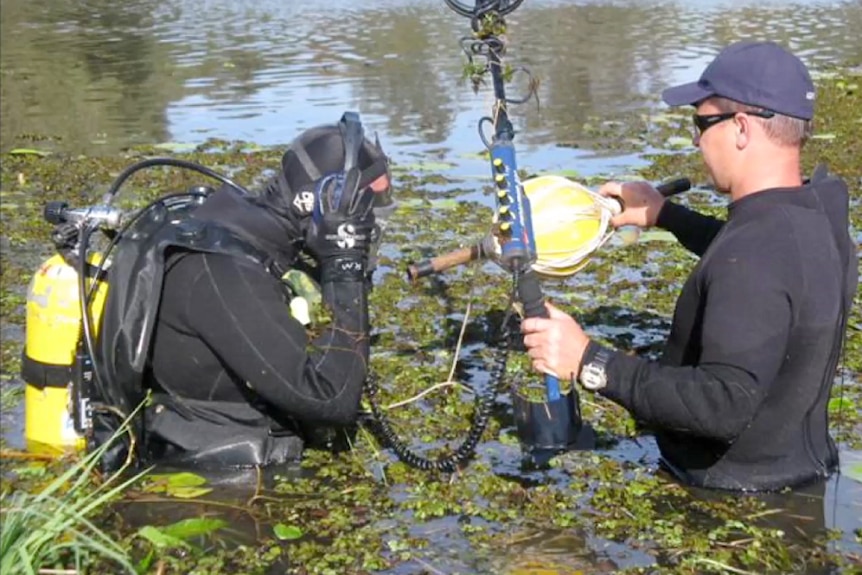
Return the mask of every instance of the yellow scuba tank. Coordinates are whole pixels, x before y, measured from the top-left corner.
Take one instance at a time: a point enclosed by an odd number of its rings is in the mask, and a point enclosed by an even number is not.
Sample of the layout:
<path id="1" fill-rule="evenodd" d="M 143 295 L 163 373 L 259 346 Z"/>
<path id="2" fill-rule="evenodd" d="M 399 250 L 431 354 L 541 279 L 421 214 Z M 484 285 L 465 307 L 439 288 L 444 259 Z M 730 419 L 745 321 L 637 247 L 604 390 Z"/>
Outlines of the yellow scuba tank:
<path id="1" fill-rule="evenodd" d="M 25 439 L 28 450 L 44 453 L 60 453 L 70 450 L 79 450 L 85 448 L 85 439 L 76 431 L 70 411 L 70 405 L 75 356 L 82 336 L 81 306 L 79 295 L 77 270 L 68 264 L 58 253 L 45 261 L 33 276 L 28 288 L 26 302 L 26 334 L 22 365 L 22 377 L 25 382 Z M 98 327 L 108 288 L 106 281 L 99 281 L 90 308 L 94 336 Z M 94 254 L 87 260 L 96 266 L 101 259 L 100 255 Z"/>

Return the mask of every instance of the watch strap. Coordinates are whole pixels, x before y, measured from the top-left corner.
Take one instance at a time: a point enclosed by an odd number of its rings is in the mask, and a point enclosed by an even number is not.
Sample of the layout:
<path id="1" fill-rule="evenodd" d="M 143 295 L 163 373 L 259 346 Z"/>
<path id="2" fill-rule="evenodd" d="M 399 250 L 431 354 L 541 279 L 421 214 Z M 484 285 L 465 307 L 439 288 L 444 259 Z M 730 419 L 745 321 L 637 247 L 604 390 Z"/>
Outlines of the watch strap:
<path id="1" fill-rule="evenodd" d="M 605 348 L 599 344 L 591 340 L 590 340 L 584 353 L 582 357 L 580 367 L 578 373 L 579 376 L 584 366 L 592 362 L 598 352 Z"/>
<path id="2" fill-rule="evenodd" d="M 581 368 L 579 372 L 578 381 L 588 389 L 595 390 L 603 389 L 607 384 L 607 367 L 610 360 L 613 356 L 614 350 L 602 346 L 590 341 L 582 359 Z"/>

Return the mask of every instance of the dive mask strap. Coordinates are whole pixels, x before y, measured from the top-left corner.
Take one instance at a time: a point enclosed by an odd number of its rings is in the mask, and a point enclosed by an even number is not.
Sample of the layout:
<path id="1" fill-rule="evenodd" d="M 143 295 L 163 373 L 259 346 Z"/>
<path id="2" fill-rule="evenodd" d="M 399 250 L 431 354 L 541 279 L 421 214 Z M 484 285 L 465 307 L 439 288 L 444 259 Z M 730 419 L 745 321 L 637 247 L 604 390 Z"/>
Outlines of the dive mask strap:
<path id="1" fill-rule="evenodd" d="M 361 173 L 359 169 L 354 167 L 346 173 L 336 173 L 327 175 L 318 182 L 315 192 L 316 199 L 312 216 L 315 221 L 320 222 L 326 213 L 337 212 L 344 214 L 354 213 L 357 208 L 364 209 L 366 203 L 371 203 L 363 199 L 366 195 L 363 190 L 359 191 L 359 184 Z"/>
<path id="2" fill-rule="evenodd" d="M 362 125 L 358 113 L 350 111 L 345 111 L 339 123 L 339 128 L 343 139 L 345 156 L 344 167 L 345 174 L 358 165 L 359 152 L 364 140 L 364 135 Z"/>
<path id="3" fill-rule="evenodd" d="M 313 216 L 316 221 L 320 221 L 325 213 L 336 211 L 340 213 L 367 216 L 371 209 L 379 204 L 387 205 L 392 202 L 387 192 L 373 193 L 369 188 L 370 184 L 381 176 L 389 174 L 388 159 L 380 147 L 379 140 L 375 142 L 375 146 L 380 153 L 378 158 L 363 171 L 359 167 L 360 153 L 365 142 L 364 131 L 358 113 L 347 110 L 339 122 L 339 128 L 343 141 L 345 157 L 343 171 L 327 175 L 319 180 L 317 185 L 315 207 Z"/>

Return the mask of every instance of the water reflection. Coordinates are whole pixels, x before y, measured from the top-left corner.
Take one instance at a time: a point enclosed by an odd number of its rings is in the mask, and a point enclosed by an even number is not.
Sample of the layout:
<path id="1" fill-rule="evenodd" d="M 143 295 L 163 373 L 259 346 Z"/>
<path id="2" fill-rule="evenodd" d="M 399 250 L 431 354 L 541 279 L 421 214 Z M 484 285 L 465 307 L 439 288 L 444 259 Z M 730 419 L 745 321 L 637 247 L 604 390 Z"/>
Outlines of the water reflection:
<path id="1" fill-rule="evenodd" d="M 460 80 L 462 61 L 457 40 L 470 30 L 467 21 L 448 11 L 440 0 L 331 1 L 326 10 L 296 2 L 216 0 L 203 5 L 185 0 L 136 0 L 119 4 L 102 0 L 57 3 L 46 0 L 7 0 L 3 2 L 0 54 L 2 61 L 2 148 L 29 142 L 28 136 L 62 138 L 53 145 L 71 151 L 112 151 L 133 143 L 166 141 L 200 142 L 209 137 L 248 140 L 267 145 L 284 143 L 302 128 L 334 119 L 346 107 L 358 108 L 396 154 L 435 151 L 457 155 L 479 149 L 474 122 L 488 110 L 488 90 L 475 94 Z M 548 156 L 549 145 L 562 142 L 590 148 L 590 130 L 600 118 L 629 107 L 654 102 L 661 87 L 690 77 L 723 45 L 740 37 L 774 37 L 799 51 L 812 66 L 862 59 L 862 41 L 856 31 L 862 22 L 862 6 L 857 2 L 806 1 L 792 2 L 717 1 L 694 3 L 647 1 L 624 2 L 531 0 L 510 17 L 511 62 L 527 64 L 541 80 L 540 107 L 522 105 L 515 115 L 520 141 L 531 154 L 530 163 L 572 162 L 574 151 Z"/>

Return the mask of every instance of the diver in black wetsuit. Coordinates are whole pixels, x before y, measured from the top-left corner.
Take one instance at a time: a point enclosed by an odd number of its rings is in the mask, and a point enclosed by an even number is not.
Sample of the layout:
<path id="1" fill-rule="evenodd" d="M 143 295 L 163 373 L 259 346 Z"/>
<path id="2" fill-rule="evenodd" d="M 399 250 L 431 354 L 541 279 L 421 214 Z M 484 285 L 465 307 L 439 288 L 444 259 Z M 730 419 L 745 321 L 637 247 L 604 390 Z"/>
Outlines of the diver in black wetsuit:
<path id="1" fill-rule="evenodd" d="M 375 221 L 375 208 L 390 204 L 388 162 L 379 145 L 364 138 L 357 116 L 347 113 L 340 124 L 311 128 L 291 143 L 283 157 L 280 171 L 258 196 L 249 197 L 227 186 L 213 193 L 174 225 L 154 224 L 147 243 L 134 249 L 120 245 L 115 258 L 130 279 L 113 276 L 111 285 L 131 285 L 162 277 L 161 290 L 155 306 L 137 305 L 130 289 L 107 298 L 102 344 L 105 378 L 128 388 L 137 370 L 130 366 L 145 364 L 137 380 L 141 390 L 152 390 L 152 403 L 144 413 L 147 450 L 154 459 L 208 466 L 250 466 L 296 459 L 306 441 L 321 429 L 349 427 L 356 419 L 369 356 L 368 292 L 379 228 Z M 333 320 L 312 340 L 303 325 L 292 316 L 282 274 L 297 266 L 310 270 L 319 283 L 323 301 Z M 152 323 L 151 338 L 140 337 L 141 327 Z M 312 255 L 311 265 L 304 264 L 300 252 Z M 143 340 L 146 352 L 128 343 Z"/>
<path id="2" fill-rule="evenodd" d="M 696 106 L 694 144 L 699 147 L 717 190 L 731 196 L 726 222 L 705 216 L 664 200 L 648 183 L 605 184 L 602 194 L 622 197 L 627 209 L 611 222 L 615 225 L 660 226 L 674 233 L 681 243 L 701 258 L 685 284 L 678 299 L 669 337 L 661 361 L 652 362 L 592 343 L 572 317 L 550 306 L 550 319 L 529 319 L 524 322 L 525 342 L 537 370 L 579 379 L 584 386 L 617 402 L 654 429 L 664 465 L 683 481 L 699 486 L 733 490 L 773 490 L 805 484 L 827 476 L 838 466 L 838 454 L 828 431 L 827 405 L 841 352 L 846 323 L 858 280 L 857 255 L 848 228 L 849 197 L 845 183 L 820 168 L 809 181 L 802 181 L 800 162 L 801 149 L 810 132 L 814 106 L 814 87 L 808 72 L 799 59 L 772 42 L 738 42 L 724 49 L 695 82 L 664 91 L 667 104 Z"/>

